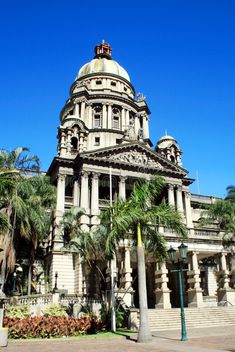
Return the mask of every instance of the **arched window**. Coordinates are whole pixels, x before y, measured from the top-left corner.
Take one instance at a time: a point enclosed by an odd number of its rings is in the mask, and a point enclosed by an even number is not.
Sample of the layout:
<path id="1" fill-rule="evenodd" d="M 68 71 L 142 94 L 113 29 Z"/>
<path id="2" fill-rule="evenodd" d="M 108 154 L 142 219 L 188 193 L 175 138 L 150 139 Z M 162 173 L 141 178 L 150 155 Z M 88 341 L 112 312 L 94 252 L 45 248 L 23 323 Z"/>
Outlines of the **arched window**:
<path id="1" fill-rule="evenodd" d="M 112 128 L 116 129 L 120 129 L 120 112 L 119 108 L 115 107 L 113 107 L 112 110 Z"/>
<path id="2" fill-rule="evenodd" d="M 71 140 L 71 144 L 72 150 L 77 150 L 78 146 L 78 139 L 76 137 L 72 137 Z"/>
<path id="3" fill-rule="evenodd" d="M 101 127 L 102 115 L 102 107 L 99 105 L 98 105 L 93 108 L 93 128 L 99 128 Z"/>

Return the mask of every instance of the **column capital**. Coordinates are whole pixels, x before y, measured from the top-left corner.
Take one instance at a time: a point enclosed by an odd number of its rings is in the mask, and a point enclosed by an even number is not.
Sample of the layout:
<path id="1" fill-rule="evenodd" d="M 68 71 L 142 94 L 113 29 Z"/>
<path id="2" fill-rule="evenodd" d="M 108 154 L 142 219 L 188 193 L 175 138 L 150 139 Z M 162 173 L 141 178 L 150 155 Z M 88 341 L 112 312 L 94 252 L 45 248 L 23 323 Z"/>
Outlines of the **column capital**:
<path id="1" fill-rule="evenodd" d="M 188 191 L 185 192 L 185 197 L 187 198 L 191 198 L 191 193 Z"/>
<path id="2" fill-rule="evenodd" d="M 181 192 L 182 190 L 182 185 L 176 185 L 176 189 Z"/>
<path id="3" fill-rule="evenodd" d="M 129 177 L 120 175 L 119 178 L 119 182 L 123 182 L 124 183 L 127 179 Z"/>
<path id="4" fill-rule="evenodd" d="M 60 181 L 64 181 L 66 176 L 65 174 L 59 173 L 57 176 L 57 180 Z"/>
<path id="5" fill-rule="evenodd" d="M 100 173 L 96 172 L 91 172 L 92 178 L 96 180 L 98 180 L 100 175 Z"/>
<path id="6" fill-rule="evenodd" d="M 81 173 L 81 176 L 85 178 L 88 178 L 89 174 L 91 173 L 85 170 L 84 169 Z"/>
<path id="7" fill-rule="evenodd" d="M 175 185 L 171 184 L 167 184 L 167 188 L 172 191 L 174 190 Z"/>

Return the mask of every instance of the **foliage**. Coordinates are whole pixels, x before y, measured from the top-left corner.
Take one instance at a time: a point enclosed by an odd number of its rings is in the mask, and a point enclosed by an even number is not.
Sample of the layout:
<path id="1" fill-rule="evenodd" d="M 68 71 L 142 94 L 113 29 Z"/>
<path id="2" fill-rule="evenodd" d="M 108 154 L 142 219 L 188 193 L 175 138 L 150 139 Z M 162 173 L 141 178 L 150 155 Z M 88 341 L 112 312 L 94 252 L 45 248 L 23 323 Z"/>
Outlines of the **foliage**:
<path id="1" fill-rule="evenodd" d="M 116 327 L 118 328 L 122 328 L 127 327 L 127 314 L 121 307 L 116 305 L 115 308 Z M 106 305 L 104 304 L 103 304 L 100 310 L 100 315 L 102 323 L 105 325 L 108 330 L 111 328 L 111 309 L 107 309 Z"/>
<path id="2" fill-rule="evenodd" d="M 200 222 L 200 226 L 211 225 L 218 225 L 221 230 L 225 232 L 224 239 L 224 244 L 229 243 L 233 238 L 235 234 L 235 202 L 230 193 L 230 198 L 227 196 L 225 200 L 221 199 L 208 206 L 207 210 L 203 212 Z"/>
<path id="3" fill-rule="evenodd" d="M 36 338 L 46 338 L 66 336 L 74 336 L 82 334 L 94 334 L 100 331 L 104 331 L 104 326 L 97 318 L 93 317 L 86 316 L 79 319 L 75 319 L 70 317 L 50 317 L 43 316 L 39 317 L 29 317 L 22 319 L 4 317 L 4 326 L 9 328 L 9 337 L 13 339 L 17 339 Z"/>
<path id="4" fill-rule="evenodd" d="M 88 264 L 90 268 L 94 270 L 99 278 L 105 282 L 105 279 L 100 266 L 100 262 L 104 259 L 104 242 L 102 238 L 102 234 L 94 230 L 90 230 L 89 232 L 82 230 L 80 225 L 81 216 L 84 215 L 84 210 L 78 207 L 71 207 L 64 215 L 62 220 L 60 223 L 61 230 L 63 234 L 64 240 L 64 247 L 75 253 L 78 253 L 80 257 L 80 260 Z"/>
<path id="5" fill-rule="evenodd" d="M 34 261 L 39 241 L 42 240 L 47 233 L 50 225 L 50 221 L 51 211 L 55 201 L 55 189 L 50 183 L 49 178 L 38 176 L 32 176 L 32 172 L 39 172 L 39 161 L 37 157 L 29 155 L 27 148 L 18 147 L 12 151 L 0 150 L 0 233 L 2 234 L 3 250 L 0 256 L 1 279 L 4 283 L 8 274 L 14 271 L 16 259 L 21 239 L 25 237 L 31 265 Z"/>
<path id="6" fill-rule="evenodd" d="M 161 196 L 164 186 L 164 181 L 161 177 L 157 177 L 151 180 L 142 180 L 135 183 L 129 199 L 125 200 L 120 199 L 112 206 L 102 213 L 100 217 L 101 223 L 100 229 L 103 233 L 106 253 L 112 258 L 119 245 L 120 241 L 129 238 L 132 246 L 137 246 L 137 259 L 138 279 L 139 297 L 140 319 L 138 338 L 138 342 L 146 342 L 151 340 L 151 333 L 148 325 L 147 300 L 146 279 L 145 256 L 144 250 L 146 250 L 160 261 L 167 256 L 166 244 L 166 240 L 164 236 L 160 231 L 161 225 L 174 231 L 182 238 L 187 237 L 187 232 L 182 220 L 182 215 L 169 206 L 163 203 L 157 205 L 156 202 Z"/>
<path id="7" fill-rule="evenodd" d="M 44 313 L 45 316 L 60 317 L 66 316 L 68 315 L 66 311 L 66 307 L 62 305 L 57 304 L 53 304 L 46 307 L 46 308 L 43 313 Z"/>
<path id="8" fill-rule="evenodd" d="M 166 247 L 166 243 L 164 235 L 159 232 L 159 227 L 163 226 L 175 231 L 182 239 L 187 237 L 186 228 L 182 220 L 182 215 L 170 206 L 163 203 L 156 205 L 154 204 L 157 197 L 159 197 L 164 187 L 164 182 L 161 177 L 157 177 L 150 181 L 139 181 L 135 183 L 133 190 L 129 199 L 126 200 L 118 199 L 112 207 L 110 207 L 100 215 L 101 225 L 98 230 L 103 233 L 106 253 L 111 257 L 114 249 L 118 247 L 118 243 L 122 240 L 129 237 L 133 246 L 137 246 L 137 229 L 139 224 L 141 230 L 142 240 L 147 251 L 160 260 L 167 256 Z"/>
<path id="9" fill-rule="evenodd" d="M 14 318 L 18 319 L 22 319 L 30 315 L 28 306 L 24 305 L 10 305 L 6 310 L 6 316 L 10 319 L 14 319 Z"/>

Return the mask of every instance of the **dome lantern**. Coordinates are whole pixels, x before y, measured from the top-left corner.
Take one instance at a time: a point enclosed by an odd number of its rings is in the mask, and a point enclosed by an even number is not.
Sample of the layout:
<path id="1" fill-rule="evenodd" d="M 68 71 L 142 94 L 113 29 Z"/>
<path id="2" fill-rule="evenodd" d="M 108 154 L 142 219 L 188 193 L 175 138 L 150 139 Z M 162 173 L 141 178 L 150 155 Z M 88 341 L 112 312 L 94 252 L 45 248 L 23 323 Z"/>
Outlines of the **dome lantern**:
<path id="1" fill-rule="evenodd" d="M 95 54 L 96 54 L 94 58 L 104 57 L 110 59 L 111 59 L 112 49 L 110 45 L 106 42 L 105 43 L 104 39 L 100 45 L 96 45 L 94 49 Z"/>

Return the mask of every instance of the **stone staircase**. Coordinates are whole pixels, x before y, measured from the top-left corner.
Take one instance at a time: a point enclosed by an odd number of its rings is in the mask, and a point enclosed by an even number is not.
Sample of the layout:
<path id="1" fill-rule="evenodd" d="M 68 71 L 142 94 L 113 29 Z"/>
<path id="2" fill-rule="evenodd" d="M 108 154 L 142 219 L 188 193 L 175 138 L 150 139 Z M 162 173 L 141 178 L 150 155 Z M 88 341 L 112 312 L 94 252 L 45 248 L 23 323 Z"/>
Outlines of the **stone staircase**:
<path id="1" fill-rule="evenodd" d="M 203 308 L 185 308 L 185 312 L 186 324 L 187 328 L 199 328 L 216 326 L 220 326 L 235 325 L 235 307 L 207 307 Z M 180 309 L 178 308 L 164 310 L 162 309 L 149 309 L 149 323 L 151 331 L 176 330 L 181 328 L 181 324 Z"/>

